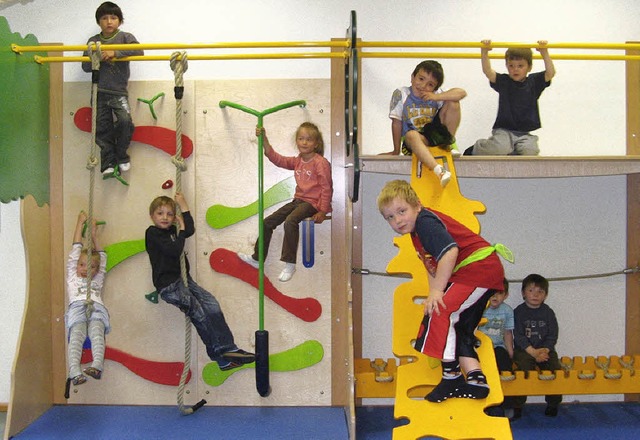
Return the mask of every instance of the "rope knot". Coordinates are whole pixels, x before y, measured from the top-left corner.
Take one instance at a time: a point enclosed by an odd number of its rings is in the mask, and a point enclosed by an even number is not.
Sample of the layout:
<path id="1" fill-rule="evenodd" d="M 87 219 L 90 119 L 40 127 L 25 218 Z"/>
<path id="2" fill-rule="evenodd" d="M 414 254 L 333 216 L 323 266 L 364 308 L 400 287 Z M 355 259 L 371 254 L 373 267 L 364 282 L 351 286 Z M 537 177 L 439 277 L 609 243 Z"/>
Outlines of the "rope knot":
<path id="1" fill-rule="evenodd" d="M 188 60 L 186 51 L 176 51 L 171 54 L 170 59 L 170 67 L 174 73 L 175 81 L 177 86 L 182 86 L 183 84 L 182 74 L 188 70 Z"/>
<path id="2" fill-rule="evenodd" d="M 92 70 L 100 70 L 100 63 L 102 58 L 101 49 L 101 44 L 99 41 L 97 42 L 88 43 L 88 53 L 90 57 L 92 65 Z"/>
<path id="3" fill-rule="evenodd" d="M 98 164 L 99 163 L 97 157 L 95 156 L 90 156 L 87 161 L 87 163 L 86 168 L 89 170 L 93 170 Z"/>
<path id="4" fill-rule="evenodd" d="M 172 162 L 176 168 L 178 172 L 182 172 L 186 171 L 187 167 L 183 158 L 177 156 L 173 156 L 172 158 Z"/>

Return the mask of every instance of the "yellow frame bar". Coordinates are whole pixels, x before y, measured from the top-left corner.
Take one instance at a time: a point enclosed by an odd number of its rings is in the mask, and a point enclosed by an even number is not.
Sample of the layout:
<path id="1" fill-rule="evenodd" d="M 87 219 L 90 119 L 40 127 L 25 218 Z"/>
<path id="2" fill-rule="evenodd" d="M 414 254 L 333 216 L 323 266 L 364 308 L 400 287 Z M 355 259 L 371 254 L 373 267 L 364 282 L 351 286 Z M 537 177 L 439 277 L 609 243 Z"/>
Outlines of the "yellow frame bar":
<path id="1" fill-rule="evenodd" d="M 240 60 L 263 59 L 312 59 L 335 58 L 346 58 L 348 53 L 332 52 L 321 53 L 317 52 L 310 53 L 276 53 L 254 54 L 223 54 L 219 55 L 191 54 L 187 56 L 188 60 Z M 89 56 L 65 57 L 48 57 L 35 55 L 34 60 L 40 64 L 58 62 L 90 62 Z M 130 61 L 169 61 L 172 55 L 145 55 L 143 56 L 134 56 L 118 58 L 113 60 L 117 62 Z"/>
<path id="2" fill-rule="evenodd" d="M 300 48 L 321 47 L 332 48 L 349 47 L 349 40 L 343 41 L 312 41 L 290 42 L 231 42 L 209 43 L 155 43 L 121 44 L 101 45 L 101 49 L 106 50 L 146 50 L 169 49 L 177 50 L 196 49 L 228 49 L 251 48 Z M 33 52 L 53 52 L 76 51 L 84 51 L 88 49 L 89 45 L 53 45 L 31 46 L 22 46 L 12 43 L 11 48 L 14 53 Z M 91 45 L 95 48 L 95 43 Z"/>
<path id="3" fill-rule="evenodd" d="M 360 52 L 360 58 L 408 58 L 443 59 L 447 58 L 452 59 L 480 59 L 480 53 L 446 52 L 448 53 L 438 52 Z M 558 54 L 554 53 L 551 57 L 555 60 L 594 60 L 617 61 L 640 60 L 640 56 L 636 55 L 589 54 Z M 504 59 L 504 54 L 495 53 L 488 56 L 493 59 Z M 534 54 L 533 59 L 541 59 L 540 55 Z"/>
<path id="4" fill-rule="evenodd" d="M 430 42 L 426 41 L 402 42 L 378 41 L 359 41 L 357 47 L 361 58 L 422 58 L 451 59 L 480 59 L 480 53 L 460 52 L 415 52 L 399 51 L 393 52 L 371 51 L 362 51 L 368 48 L 393 48 L 397 49 L 430 47 L 435 48 L 483 48 L 482 42 Z M 209 43 L 165 43 L 101 45 L 102 50 L 142 50 L 173 49 L 177 50 L 196 49 L 304 48 L 350 48 L 351 40 L 346 40 L 284 42 L 231 42 Z M 278 53 L 250 54 L 222 54 L 218 55 L 196 54 L 189 55 L 190 60 L 224 60 L 330 58 L 348 58 L 347 50 L 343 53 L 336 52 Z M 549 43 L 545 46 L 551 49 L 626 50 L 640 50 L 640 43 L 568 43 Z M 553 60 L 594 60 L 617 61 L 640 61 L 640 55 L 610 54 L 579 54 L 553 53 Z M 26 52 L 47 52 L 86 51 L 89 45 L 64 45 L 22 46 L 11 44 L 12 51 L 19 54 Z M 45 57 L 37 55 L 33 59 L 40 64 L 54 62 L 75 62 L 90 61 L 87 56 L 65 57 Z M 145 55 L 118 59 L 115 61 L 170 61 L 170 55 Z M 538 43 L 492 42 L 490 48 L 506 48 L 510 47 L 529 48 L 539 48 Z M 495 59 L 502 59 L 504 54 L 492 53 L 488 57 Z M 534 54 L 534 58 L 540 59 L 540 54 Z"/>
<path id="5" fill-rule="evenodd" d="M 480 48 L 484 45 L 480 42 L 399 42 L 376 41 L 361 41 L 356 45 L 360 48 L 406 48 L 410 47 L 417 48 L 423 47 L 446 48 Z M 640 43 L 575 43 L 562 42 L 560 43 L 549 43 L 545 46 L 550 49 L 582 49 L 615 50 L 636 50 L 640 49 Z M 508 48 L 512 47 L 523 48 L 538 48 L 540 44 L 534 43 L 504 42 L 491 42 L 490 48 Z"/>

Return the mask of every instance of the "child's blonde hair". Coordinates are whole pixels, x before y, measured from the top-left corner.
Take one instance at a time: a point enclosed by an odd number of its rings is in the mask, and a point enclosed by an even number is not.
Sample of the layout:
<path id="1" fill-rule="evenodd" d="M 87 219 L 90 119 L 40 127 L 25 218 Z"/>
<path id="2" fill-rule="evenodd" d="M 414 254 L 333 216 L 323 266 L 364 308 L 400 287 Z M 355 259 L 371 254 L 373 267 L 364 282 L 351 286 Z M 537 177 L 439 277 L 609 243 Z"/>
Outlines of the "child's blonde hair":
<path id="1" fill-rule="evenodd" d="M 393 180 L 388 182 L 387 182 L 379 194 L 377 200 L 377 205 L 380 212 L 396 198 L 406 201 L 410 205 L 414 207 L 419 207 L 421 204 L 420 200 L 416 192 L 406 180 Z"/>
<path id="2" fill-rule="evenodd" d="M 159 207 L 166 206 L 170 207 L 175 214 L 176 210 L 176 205 L 175 201 L 171 198 L 167 196 L 157 196 L 151 203 L 149 207 L 149 215 L 153 215 L 153 214 Z"/>
<path id="3" fill-rule="evenodd" d="M 92 248 L 92 253 L 91 258 L 92 266 L 93 268 L 97 268 L 99 266 L 100 262 L 100 254 L 97 250 L 93 249 Z M 80 257 L 78 261 L 80 261 L 80 258 L 85 257 L 88 261 L 88 249 L 84 247 L 81 251 Z"/>
<path id="4" fill-rule="evenodd" d="M 296 139 L 301 129 L 307 129 L 311 135 L 311 136 L 315 137 L 316 141 L 316 145 L 315 152 L 320 155 L 324 157 L 324 143 L 322 135 L 318 127 L 314 124 L 310 122 L 303 122 L 296 131 L 295 135 Z"/>

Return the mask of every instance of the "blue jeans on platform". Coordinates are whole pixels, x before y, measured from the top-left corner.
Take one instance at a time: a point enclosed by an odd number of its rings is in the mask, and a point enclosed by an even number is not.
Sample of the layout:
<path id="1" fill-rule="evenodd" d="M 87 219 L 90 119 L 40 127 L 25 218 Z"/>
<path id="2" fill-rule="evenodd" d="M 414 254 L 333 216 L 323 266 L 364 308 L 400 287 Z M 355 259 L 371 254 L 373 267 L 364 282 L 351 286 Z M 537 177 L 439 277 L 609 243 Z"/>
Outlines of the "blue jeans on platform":
<path id="1" fill-rule="evenodd" d="M 206 347 L 207 353 L 211 360 L 225 362 L 221 357 L 224 353 L 237 349 L 230 329 L 227 324 L 219 304 L 213 295 L 201 287 L 188 276 L 188 287 L 185 287 L 181 277 L 170 285 L 162 289 L 159 293 L 162 299 L 168 303 L 177 306 L 190 320 L 195 327 L 202 341 Z"/>
<path id="2" fill-rule="evenodd" d="M 101 171 L 131 161 L 127 152 L 134 130 L 134 125 L 131 117 L 129 104 L 127 96 L 110 94 L 99 91 L 97 102 L 96 129 L 96 143 L 101 149 Z"/>

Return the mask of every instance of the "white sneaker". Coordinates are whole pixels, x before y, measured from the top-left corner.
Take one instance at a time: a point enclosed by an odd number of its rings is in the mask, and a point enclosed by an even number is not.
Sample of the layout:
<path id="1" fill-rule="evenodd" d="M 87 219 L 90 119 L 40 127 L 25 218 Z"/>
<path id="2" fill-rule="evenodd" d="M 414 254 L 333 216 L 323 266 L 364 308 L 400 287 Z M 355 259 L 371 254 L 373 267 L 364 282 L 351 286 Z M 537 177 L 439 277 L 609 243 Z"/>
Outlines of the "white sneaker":
<path id="1" fill-rule="evenodd" d="M 257 269 L 259 268 L 259 262 L 255 260 L 249 255 L 239 252 L 237 254 L 240 259 L 246 263 Z"/>
<path id="2" fill-rule="evenodd" d="M 119 167 L 120 171 L 129 171 L 131 166 L 130 162 L 125 162 L 127 163 L 123 163 L 119 164 Z"/>
<path id="3" fill-rule="evenodd" d="M 102 171 L 103 176 L 107 176 L 113 174 L 115 171 L 113 167 L 109 167 Z"/>
<path id="4" fill-rule="evenodd" d="M 282 282 L 286 282 L 290 280 L 293 276 L 296 270 L 296 265 L 293 263 L 285 263 L 285 267 L 282 271 L 278 279 Z"/>
<path id="5" fill-rule="evenodd" d="M 461 156 L 461 152 L 456 148 L 452 148 L 450 151 L 451 155 L 453 158 L 457 158 Z"/>
<path id="6" fill-rule="evenodd" d="M 448 171 L 447 170 L 443 170 L 439 177 L 441 186 L 444 188 L 449 182 L 451 178 L 451 173 Z"/>

